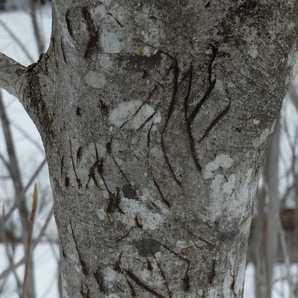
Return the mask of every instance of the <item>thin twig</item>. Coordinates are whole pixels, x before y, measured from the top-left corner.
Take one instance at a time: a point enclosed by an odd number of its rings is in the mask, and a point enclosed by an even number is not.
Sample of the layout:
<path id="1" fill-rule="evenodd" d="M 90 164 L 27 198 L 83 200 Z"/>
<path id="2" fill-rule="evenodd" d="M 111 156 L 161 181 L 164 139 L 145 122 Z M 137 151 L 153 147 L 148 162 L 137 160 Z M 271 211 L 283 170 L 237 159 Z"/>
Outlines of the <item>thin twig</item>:
<path id="1" fill-rule="evenodd" d="M 13 205 L 7 213 L 5 217 L 3 219 L 3 223 L 4 223 L 9 219 L 11 215 L 14 211 L 20 204 L 24 199 L 24 196 L 42 169 L 46 163 L 46 157 L 41 163 L 32 176 L 27 184 L 23 190 L 17 197 Z"/>
<path id="2" fill-rule="evenodd" d="M 37 187 L 36 182 L 34 188 L 33 200 L 32 209 L 30 217 L 29 226 L 28 241 L 26 253 L 26 259 L 25 268 L 23 285 L 21 298 L 25 298 L 27 289 L 29 273 L 30 268 L 31 250 L 31 242 L 33 229 L 34 225 L 34 221 L 36 212 L 38 197 Z"/>
<path id="3" fill-rule="evenodd" d="M 48 226 L 50 222 L 51 218 L 53 214 L 53 208 L 52 208 L 47 217 L 42 229 L 40 231 L 38 236 L 35 240 L 32 245 L 32 252 L 41 241 L 42 237 L 43 237 Z M 25 255 L 21 260 L 16 263 L 12 265 L 7 269 L 3 271 L 0 275 L 0 280 L 3 279 L 9 275 L 12 271 L 16 269 L 20 266 L 24 264 L 26 260 Z"/>
<path id="4" fill-rule="evenodd" d="M 28 58 L 30 63 L 33 63 L 35 60 L 30 54 L 27 49 L 22 43 L 20 40 L 11 30 L 2 20 L 0 20 L 0 24 L 3 28 L 11 37 L 17 44 L 23 52 L 27 58 Z"/>

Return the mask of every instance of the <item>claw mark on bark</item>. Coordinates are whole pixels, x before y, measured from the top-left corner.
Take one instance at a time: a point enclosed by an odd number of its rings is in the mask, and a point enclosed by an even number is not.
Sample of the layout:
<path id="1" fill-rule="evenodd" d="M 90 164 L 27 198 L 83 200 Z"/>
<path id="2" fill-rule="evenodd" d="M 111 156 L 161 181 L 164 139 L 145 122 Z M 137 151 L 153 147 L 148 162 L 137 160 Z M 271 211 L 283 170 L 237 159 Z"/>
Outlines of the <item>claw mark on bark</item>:
<path id="1" fill-rule="evenodd" d="M 77 159 L 77 162 L 80 162 L 82 157 L 82 148 L 80 145 L 77 152 L 77 157 L 76 155 Z"/>
<path id="2" fill-rule="evenodd" d="M 72 31 L 70 19 L 69 13 L 70 15 L 70 10 L 68 9 L 65 15 L 65 19 L 67 27 L 67 29 L 71 37 L 74 39 L 73 31 Z"/>
<path id="3" fill-rule="evenodd" d="M 112 138 L 106 145 L 107 152 L 110 154 L 112 153 Z"/>
<path id="4" fill-rule="evenodd" d="M 198 142 L 201 142 L 209 133 L 212 129 L 221 119 L 229 110 L 231 105 L 231 101 L 229 99 L 229 103 L 227 107 L 215 118 L 204 133 L 202 137 L 200 138 Z"/>
<path id="5" fill-rule="evenodd" d="M 85 52 L 84 57 L 86 60 L 90 59 L 93 53 L 97 48 L 99 39 L 99 30 L 95 28 L 92 18 L 91 14 L 90 13 L 86 7 L 83 7 L 82 9 L 82 13 L 85 21 L 87 25 L 87 29 L 90 36 L 86 51 Z"/>
<path id="6" fill-rule="evenodd" d="M 65 180 L 64 182 L 66 183 L 64 183 L 67 188 L 70 186 L 70 182 L 69 177 L 68 178 L 66 175 Z"/>
<path id="7" fill-rule="evenodd" d="M 193 113 L 189 116 L 188 117 L 189 99 L 190 95 L 192 86 L 193 74 L 193 67 L 192 64 L 188 72 L 189 80 L 188 91 L 184 101 L 184 110 L 186 126 L 186 130 L 189 138 L 189 142 L 191 154 L 194 163 L 198 171 L 200 172 L 202 168 L 201 167 L 197 158 L 195 148 L 195 144 L 194 139 L 192 133 L 192 123 L 200 107 L 198 108 L 196 113 L 195 114 Z"/>
<path id="8" fill-rule="evenodd" d="M 150 172 L 151 176 L 152 176 L 153 182 L 159 193 L 162 200 L 166 205 L 169 209 L 171 207 L 169 202 L 167 201 L 162 192 L 158 184 L 154 175 L 152 167 L 150 163 L 150 143 L 151 139 L 150 136 L 151 130 L 153 126 L 153 122 L 147 134 L 147 152 L 146 156 L 147 162 Z"/>
<path id="9" fill-rule="evenodd" d="M 208 283 L 211 284 L 212 284 L 213 281 L 216 275 L 215 269 L 216 261 L 217 260 L 213 260 L 212 265 L 211 271 L 209 272 L 208 279 Z"/>
<path id="10" fill-rule="evenodd" d="M 146 258 L 147 262 L 147 269 L 150 271 L 154 270 L 153 269 L 153 268 L 149 260 L 147 259 L 149 258 Z"/>
<path id="11" fill-rule="evenodd" d="M 136 215 L 135 217 L 135 221 L 136 227 L 140 228 L 141 230 L 143 227 L 143 226 L 139 221 L 138 217 Z"/>
<path id="12" fill-rule="evenodd" d="M 132 272 L 128 270 L 124 270 L 124 271 L 128 276 L 131 279 L 138 285 L 142 288 L 144 289 L 155 296 L 160 298 L 164 298 L 166 297 L 162 295 L 157 292 L 153 289 L 148 286 L 142 281 Z"/>
<path id="13" fill-rule="evenodd" d="M 96 178 L 95 173 L 96 171 L 102 178 L 103 170 L 103 160 L 101 159 L 99 159 L 99 157 L 97 149 L 95 142 L 94 144 L 96 156 L 96 160 L 94 164 L 92 166 L 89 171 L 89 178 L 87 182 L 85 187 L 88 188 L 89 183 L 91 179 L 92 179 L 97 187 L 101 189 L 101 188 L 98 183 Z"/>
<path id="14" fill-rule="evenodd" d="M 81 283 L 81 287 L 80 292 L 83 298 L 91 298 L 90 294 L 90 290 L 89 287 L 87 283 L 82 281 Z"/>
<path id="15" fill-rule="evenodd" d="M 188 271 L 187 271 L 183 279 L 182 280 L 183 284 L 183 288 L 185 292 L 189 291 L 190 287 L 190 283 Z"/>
<path id="16" fill-rule="evenodd" d="M 101 100 L 100 101 L 100 106 L 101 112 L 103 117 L 105 118 L 109 116 L 109 109 L 107 105 Z"/>
<path id="17" fill-rule="evenodd" d="M 193 67 L 192 64 L 188 72 L 189 82 L 188 91 L 184 101 L 185 120 L 186 124 L 186 128 L 189 139 L 192 158 L 197 169 L 200 172 L 202 168 L 197 158 L 195 148 L 195 144 L 194 139 L 192 133 L 192 124 L 196 116 L 204 103 L 209 97 L 216 84 L 216 79 L 212 80 L 212 70 L 213 64 L 217 54 L 218 50 L 215 46 L 211 45 L 212 51 L 212 56 L 209 63 L 208 68 L 208 76 L 209 86 L 207 90 L 192 112 L 188 115 L 189 101 L 192 85 Z M 219 118 L 217 117 L 212 123 L 205 133 L 201 139 L 203 139 L 210 131 L 213 127 L 219 120 L 228 110 L 224 110 L 224 113 L 221 113 Z"/>
<path id="18" fill-rule="evenodd" d="M 210 246 L 215 247 L 215 245 L 199 236 L 196 235 L 186 227 L 182 226 L 180 227 L 185 230 L 191 235 L 203 242 Z"/>
<path id="19" fill-rule="evenodd" d="M 76 239 L 73 228 L 71 220 L 70 221 L 70 225 L 72 233 L 72 234 L 74 241 L 77 253 L 78 253 L 79 261 L 81 265 L 83 272 L 85 276 L 90 276 L 90 272 L 88 267 L 85 261 L 84 261 L 79 249 L 77 240 Z"/>
<path id="20" fill-rule="evenodd" d="M 190 288 L 189 277 L 188 273 L 190 268 L 190 261 L 184 257 L 180 255 L 173 250 L 167 246 L 161 243 L 161 244 L 164 248 L 168 250 L 179 258 L 186 262 L 187 263 L 187 267 L 186 272 L 182 280 L 183 287 L 184 291 L 188 291 Z"/>
<path id="21" fill-rule="evenodd" d="M 142 123 L 144 124 L 141 124 L 141 125 L 137 130 L 138 133 L 152 118 L 156 115 L 157 111 L 157 109 Z"/>
<path id="22" fill-rule="evenodd" d="M 138 198 L 137 193 L 132 184 L 128 178 L 125 173 L 117 162 L 113 155 L 111 154 L 110 154 L 115 164 L 119 170 L 120 172 L 127 182 L 130 189 L 130 192 L 135 194 L 134 199 L 139 200 L 139 196 Z"/>
<path id="23" fill-rule="evenodd" d="M 81 116 L 82 112 L 81 113 L 81 108 L 78 106 L 76 110 L 76 114 L 77 116 Z"/>
<path id="24" fill-rule="evenodd" d="M 64 164 L 64 155 L 61 159 L 60 173 L 62 179 Z"/>
<path id="25" fill-rule="evenodd" d="M 115 241 L 118 242 L 119 242 L 126 238 L 130 233 L 132 229 L 132 226 L 125 235 Z"/>
<path id="26" fill-rule="evenodd" d="M 155 259 L 158 267 L 160 271 L 164 281 L 165 285 L 167 289 L 167 291 L 169 295 L 169 297 L 172 297 L 172 294 L 170 290 L 168 282 L 166 278 L 163 270 L 156 257 L 154 256 Z"/>
<path id="27" fill-rule="evenodd" d="M 106 210 L 107 213 L 110 214 L 116 212 L 118 212 L 122 214 L 125 214 L 120 207 L 121 198 L 120 195 L 120 190 L 118 187 L 116 191 L 117 191 L 116 195 L 109 190 L 107 186 L 104 178 L 102 177 L 106 188 L 109 194 L 109 200 L 110 200 Z"/>
<path id="28" fill-rule="evenodd" d="M 218 48 L 211 44 L 210 45 L 212 49 L 212 55 L 211 59 L 209 63 L 208 69 L 209 79 L 209 84 L 211 85 L 213 81 L 212 80 L 212 69 L 214 61 L 218 52 Z"/>
<path id="29" fill-rule="evenodd" d="M 66 55 L 65 52 L 62 39 L 61 37 L 60 41 L 60 45 L 61 49 L 64 62 L 67 63 Z"/>
<path id="30" fill-rule="evenodd" d="M 129 281 L 127 277 L 126 276 L 126 280 L 131 292 L 131 297 L 137 297 L 137 295 L 133 286 Z"/>
<path id="31" fill-rule="evenodd" d="M 106 293 L 107 291 L 107 289 L 104 283 L 104 278 L 102 273 L 100 269 L 101 268 L 96 268 L 98 269 L 94 272 L 93 273 L 95 279 L 98 285 L 101 292 Z"/>
<path id="32" fill-rule="evenodd" d="M 76 179 L 77 183 L 79 188 L 81 188 L 82 184 L 80 179 L 78 178 L 75 167 L 73 156 L 72 149 L 72 145 L 71 140 L 69 140 L 70 146 L 70 155 L 73 169 Z"/>
<path id="33" fill-rule="evenodd" d="M 115 264 L 114 266 L 114 270 L 117 272 L 122 273 L 121 263 L 122 251 L 119 255 L 118 259 Z"/>
<path id="34" fill-rule="evenodd" d="M 117 18 L 109 12 L 108 11 L 108 15 L 110 15 L 117 23 L 120 27 L 124 27 L 123 26 Z"/>
<path id="35" fill-rule="evenodd" d="M 173 89 L 172 96 L 168 110 L 168 114 L 161 135 L 161 145 L 164 156 L 167 164 L 173 177 L 177 184 L 181 187 L 181 183 L 179 179 L 177 178 L 173 169 L 170 163 L 170 161 L 167 154 L 165 145 L 164 140 L 164 136 L 166 132 L 169 121 L 174 110 L 174 108 L 176 101 L 178 90 L 178 84 L 179 70 L 178 63 L 176 59 L 173 59 L 172 66 L 169 71 L 173 70 Z"/>

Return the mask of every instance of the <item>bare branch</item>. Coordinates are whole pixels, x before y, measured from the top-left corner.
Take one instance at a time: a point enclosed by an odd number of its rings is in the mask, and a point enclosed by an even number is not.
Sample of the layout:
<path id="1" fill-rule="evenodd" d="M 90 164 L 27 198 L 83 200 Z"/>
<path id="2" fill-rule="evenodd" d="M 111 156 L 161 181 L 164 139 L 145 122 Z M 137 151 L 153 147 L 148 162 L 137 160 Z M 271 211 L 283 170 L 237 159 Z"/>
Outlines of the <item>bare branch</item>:
<path id="1" fill-rule="evenodd" d="M 31 185 L 34 181 L 34 180 L 40 172 L 45 164 L 46 164 L 46 157 L 41 163 L 34 173 L 29 181 L 21 193 L 19 194 L 15 200 L 15 202 L 8 212 L 6 214 L 5 218 L 3 218 L 3 223 L 5 223 L 10 217 L 13 212 L 21 203 L 23 201 L 25 197 L 24 196 L 27 191 Z"/>
<path id="2" fill-rule="evenodd" d="M 24 298 L 26 297 L 27 288 L 29 275 L 30 266 L 31 254 L 31 242 L 33 229 L 35 216 L 36 212 L 38 196 L 37 187 L 37 186 L 35 183 L 34 189 L 33 200 L 32 211 L 30 217 L 29 233 L 28 238 L 28 242 L 26 252 L 26 261 L 25 266 L 24 279 L 23 284 L 22 293 L 21 297 Z"/>
<path id="3" fill-rule="evenodd" d="M 20 89 L 21 89 L 21 85 L 25 83 L 25 77 L 26 67 L 25 67 L 2 53 L 0 53 L 0 88 L 4 89 L 11 94 L 17 97 L 17 98 L 21 98 L 21 94 Z"/>
<path id="4" fill-rule="evenodd" d="M 0 24 L 3 28 L 17 44 L 23 52 L 28 59 L 29 59 L 30 63 L 33 63 L 34 61 L 34 59 L 24 45 L 20 40 L 6 24 L 1 20 L 0 19 Z"/>
<path id="5" fill-rule="evenodd" d="M 42 228 L 39 233 L 38 237 L 36 239 L 33 243 L 32 247 L 32 251 L 33 251 L 40 241 L 45 234 L 47 228 L 53 215 L 53 208 L 52 208 L 49 213 Z M 0 275 L 0 280 L 5 278 L 14 270 L 25 263 L 26 259 L 24 255 L 24 257 L 16 263 L 12 265 L 7 269 L 3 271 Z"/>

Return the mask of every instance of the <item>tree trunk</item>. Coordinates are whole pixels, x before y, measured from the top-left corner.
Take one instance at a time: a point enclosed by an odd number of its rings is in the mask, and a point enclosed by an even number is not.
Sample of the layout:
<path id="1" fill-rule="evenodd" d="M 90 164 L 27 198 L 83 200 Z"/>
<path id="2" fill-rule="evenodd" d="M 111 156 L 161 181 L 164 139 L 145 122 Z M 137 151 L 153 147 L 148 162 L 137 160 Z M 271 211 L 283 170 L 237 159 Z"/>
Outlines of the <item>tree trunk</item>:
<path id="1" fill-rule="evenodd" d="M 269 4 L 265 1 L 222 1 L 215 3 L 192 0 L 150 1 L 80 1 L 80 6 L 67 0 L 53 2 L 53 30 L 50 48 L 36 64 L 29 66 L 26 70 L 3 55 L 0 64 L 3 70 L 1 85 L 20 98 L 41 133 L 46 150 L 55 202 L 55 215 L 61 242 L 64 297 L 242 297 L 246 249 L 256 186 L 281 101 L 291 80 L 291 69 L 295 61 L 297 30 L 297 2 L 275 1 Z"/>

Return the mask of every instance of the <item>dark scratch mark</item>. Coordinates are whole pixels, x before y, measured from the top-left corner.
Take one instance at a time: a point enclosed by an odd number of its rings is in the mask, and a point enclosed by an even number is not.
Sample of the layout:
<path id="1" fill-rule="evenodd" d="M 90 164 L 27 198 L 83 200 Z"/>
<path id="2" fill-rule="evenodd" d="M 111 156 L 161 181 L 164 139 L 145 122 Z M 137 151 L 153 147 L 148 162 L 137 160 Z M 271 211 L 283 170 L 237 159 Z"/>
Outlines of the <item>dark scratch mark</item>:
<path id="1" fill-rule="evenodd" d="M 122 251 L 119 255 L 119 257 L 114 266 L 114 270 L 117 272 L 122 273 L 121 263 Z"/>
<path id="2" fill-rule="evenodd" d="M 189 117 L 188 115 L 189 99 L 191 91 L 193 78 L 193 66 L 191 65 L 189 70 L 188 72 L 189 78 L 189 82 L 187 94 L 184 101 L 184 110 L 186 126 L 186 130 L 189 138 L 189 142 L 191 154 L 194 163 L 198 171 L 200 172 L 202 168 L 201 167 L 198 160 L 196 155 L 194 138 L 193 138 L 191 126 L 196 114 L 192 113 Z M 197 112 L 199 109 L 198 107 Z"/>
<path id="3" fill-rule="evenodd" d="M 209 133 L 212 129 L 221 119 L 229 110 L 231 105 L 231 101 L 229 99 L 229 103 L 227 107 L 215 118 L 206 130 L 203 135 L 199 140 L 198 142 L 201 142 Z"/>
<path id="4" fill-rule="evenodd" d="M 97 187 L 101 189 L 101 188 L 98 183 L 96 179 L 95 172 L 97 171 L 98 174 L 102 177 L 104 171 L 103 166 L 103 160 L 101 159 L 99 159 L 99 157 L 97 149 L 95 142 L 94 144 L 96 156 L 96 160 L 94 164 L 92 166 L 89 171 L 88 177 L 89 177 L 85 187 L 88 188 L 89 183 L 91 179 L 92 179 Z"/>
<path id="5" fill-rule="evenodd" d="M 65 179 L 65 186 L 68 188 L 70 186 L 70 182 L 69 177 L 66 176 Z"/>
<path id="6" fill-rule="evenodd" d="M 88 267 L 84 260 L 83 259 L 83 258 L 79 250 L 77 241 L 74 233 L 72 223 L 70 219 L 70 225 L 72 233 L 73 238 L 75 243 L 76 251 L 77 251 L 80 263 L 83 270 L 84 275 L 86 276 L 90 276 L 90 272 Z"/>
<path id="7" fill-rule="evenodd" d="M 110 200 L 106 210 L 107 213 L 110 214 L 116 212 L 118 212 L 122 214 L 125 214 L 120 207 L 121 198 L 120 195 L 120 190 L 117 186 L 116 192 L 117 191 L 116 195 L 110 191 L 107 187 L 104 179 L 103 178 L 104 183 L 109 194 L 109 198 Z"/>
<path id="8" fill-rule="evenodd" d="M 210 246 L 215 247 L 215 245 L 199 236 L 196 235 L 186 227 L 182 226 L 180 227 L 183 228 L 185 230 L 191 235 Z"/>
<path id="9" fill-rule="evenodd" d="M 211 85 L 213 81 L 212 80 L 212 69 L 214 61 L 218 52 L 218 48 L 211 44 L 210 45 L 212 49 L 212 56 L 210 62 L 209 61 L 208 71 L 209 77 L 208 75 L 209 83 Z"/>
<path id="10" fill-rule="evenodd" d="M 232 291 L 235 297 L 237 297 L 237 295 L 235 291 L 235 275 L 234 275 L 230 273 L 231 277 L 232 277 L 232 281 L 230 287 L 230 288 Z"/>
<path id="11" fill-rule="evenodd" d="M 153 289 L 152 289 L 148 286 L 142 281 L 132 272 L 128 270 L 124 270 L 125 273 L 138 285 L 150 293 L 157 297 L 161 298 L 165 298 L 166 297 L 162 295 L 157 292 Z"/>
<path id="12" fill-rule="evenodd" d="M 164 136 L 166 132 L 169 121 L 174 110 L 174 108 L 176 101 L 178 90 L 178 84 L 179 70 L 178 63 L 176 59 L 174 59 L 172 63 L 172 65 L 169 71 L 173 70 L 173 90 L 171 99 L 165 124 L 162 131 L 161 138 L 161 146 L 164 156 L 164 157 L 172 175 L 176 183 L 181 187 L 181 182 L 177 177 L 172 167 L 169 159 L 167 155 L 166 149 L 164 141 Z"/>
<path id="13" fill-rule="evenodd" d="M 216 275 L 215 269 L 216 261 L 217 260 L 213 260 L 212 265 L 211 271 L 209 272 L 208 277 L 208 284 L 211 284 L 213 281 Z"/>
<path id="14" fill-rule="evenodd" d="M 60 172 L 61 178 L 63 174 L 64 162 L 64 155 L 61 159 L 61 160 Z"/>
<path id="15" fill-rule="evenodd" d="M 112 138 L 106 145 L 107 152 L 110 154 L 112 153 Z"/>
<path id="16" fill-rule="evenodd" d="M 132 186 L 131 184 L 124 184 L 122 188 L 122 190 L 124 197 L 130 199 L 139 200 L 139 198 L 136 191 Z"/>
<path id="17" fill-rule="evenodd" d="M 124 27 L 123 26 L 118 19 L 109 12 L 108 11 L 108 15 L 110 15 L 117 23 L 120 27 Z"/>
<path id="18" fill-rule="evenodd" d="M 118 242 L 119 242 L 126 238 L 130 233 L 133 227 L 131 227 L 125 235 L 120 238 L 115 241 Z"/>
<path id="19" fill-rule="evenodd" d="M 87 48 L 85 52 L 84 57 L 86 60 L 90 59 L 93 53 L 94 49 L 98 48 L 97 47 L 98 42 L 99 38 L 99 33 L 97 29 L 91 36 L 88 43 Z"/>
<path id="20" fill-rule="evenodd" d="M 150 120 L 154 117 L 157 112 L 157 108 L 143 123 L 142 125 L 141 123 L 141 125 L 137 130 L 138 133 Z"/>
<path id="21" fill-rule="evenodd" d="M 160 271 L 164 281 L 164 283 L 167 289 L 169 296 L 170 297 L 172 297 L 172 294 L 170 290 L 169 285 L 163 270 L 156 257 L 154 256 L 155 259 L 158 267 Z"/>
<path id="22" fill-rule="evenodd" d="M 189 139 L 192 158 L 197 169 L 200 172 L 202 168 L 197 158 L 195 148 L 195 144 L 194 139 L 192 133 L 192 124 L 196 116 L 204 103 L 209 97 L 216 84 L 216 79 L 212 80 L 212 71 L 214 61 L 218 52 L 218 50 L 215 46 L 211 44 L 212 52 L 212 56 L 209 63 L 208 68 L 208 76 L 209 86 L 207 90 L 199 102 L 188 117 L 189 99 L 190 95 L 192 86 L 193 66 L 191 65 L 189 72 L 189 82 L 188 91 L 184 101 L 185 120 L 186 124 L 186 128 Z M 205 138 L 210 131 L 213 127 L 228 110 L 224 110 L 224 113 L 221 113 L 219 118 L 217 117 L 208 128 L 201 139 Z"/>
<path id="23" fill-rule="evenodd" d="M 153 268 L 148 258 L 146 258 L 147 262 L 147 268 L 150 272 L 151 270 L 152 272 Z"/>
<path id="24" fill-rule="evenodd" d="M 150 143 L 151 139 L 150 136 L 151 130 L 153 126 L 153 122 L 147 134 L 147 152 L 146 156 L 147 162 L 150 172 L 151 176 L 152 176 L 153 182 L 159 193 L 162 200 L 166 205 L 169 209 L 171 207 L 169 202 L 167 201 L 162 192 L 158 184 L 154 175 L 152 167 L 149 160 L 150 158 Z"/>
<path id="25" fill-rule="evenodd" d="M 83 298 L 91 298 L 90 294 L 90 290 L 88 284 L 84 282 L 81 282 L 81 287 L 80 292 Z"/>
<path id="26" fill-rule="evenodd" d="M 104 117 L 108 117 L 109 115 L 109 109 L 107 105 L 101 100 L 100 99 L 100 104 L 101 112 L 103 116 Z"/>
<path id="27" fill-rule="evenodd" d="M 60 44 L 60 45 L 63 57 L 64 62 L 67 63 L 66 55 L 65 52 L 62 39 L 61 37 Z"/>
<path id="28" fill-rule="evenodd" d="M 122 175 L 128 183 L 128 185 L 126 183 L 126 189 L 125 187 L 122 189 L 123 193 L 126 192 L 127 194 L 126 190 L 128 190 L 128 188 L 129 186 L 130 192 L 131 195 L 133 192 L 134 196 L 133 199 L 138 200 L 139 200 L 139 196 L 138 198 L 137 193 L 132 184 L 125 173 L 117 162 L 113 155 L 110 152 L 110 155 L 112 158 L 115 164 Z M 129 197 L 127 198 L 131 198 L 133 197 Z M 124 192 L 123 190 L 124 188 Z"/>
<path id="29" fill-rule="evenodd" d="M 77 162 L 80 162 L 82 157 L 82 152 L 83 154 L 82 148 L 80 145 L 77 152 Z"/>
<path id="30" fill-rule="evenodd" d="M 186 292 L 189 291 L 190 287 L 190 283 L 188 271 L 187 271 L 183 279 L 182 279 L 184 292 L 185 290 Z"/>
<path id="31" fill-rule="evenodd" d="M 204 104 L 209 97 L 211 93 L 215 86 L 216 80 L 216 78 L 210 85 L 207 90 L 206 92 L 191 114 L 188 118 L 190 122 L 192 122 L 198 113 L 203 104 Z"/>
<path id="32" fill-rule="evenodd" d="M 127 277 L 126 276 L 126 280 L 130 289 L 131 295 L 131 297 L 137 297 L 137 295 L 133 286 L 129 281 Z"/>
<path id="33" fill-rule="evenodd" d="M 141 230 L 143 227 L 143 226 L 139 221 L 138 217 L 136 215 L 135 217 L 135 221 L 136 227 L 140 228 Z"/>
<path id="34" fill-rule="evenodd" d="M 92 17 L 90 13 L 86 7 L 83 7 L 82 10 L 82 14 L 87 25 L 87 29 L 90 35 L 90 36 L 86 51 L 85 52 L 84 57 L 86 60 L 90 59 L 93 53 L 94 49 L 96 49 L 98 44 L 99 36 L 99 32 L 95 27 L 93 22 Z"/>
<path id="35" fill-rule="evenodd" d="M 77 183 L 79 188 L 81 188 L 82 184 L 80 180 L 77 175 L 75 168 L 75 167 L 72 151 L 72 145 L 71 140 L 69 140 L 70 146 L 70 150 L 72 165 L 73 169 L 76 179 Z"/>
<path id="36" fill-rule="evenodd" d="M 68 9 L 65 15 L 65 18 L 68 31 L 71 37 L 74 39 L 73 31 L 72 31 L 70 19 L 69 13 L 70 15 L 70 10 Z"/>
<path id="37" fill-rule="evenodd" d="M 95 279 L 98 285 L 100 290 L 102 291 L 100 292 L 106 293 L 107 291 L 107 289 L 104 283 L 104 278 L 102 273 L 100 269 L 101 268 L 96 268 L 98 269 L 94 272 L 93 273 Z"/>
<path id="38" fill-rule="evenodd" d="M 189 277 L 188 273 L 190 268 L 190 261 L 184 257 L 177 253 L 173 250 L 164 244 L 162 243 L 160 243 L 163 247 L 172 253 L 176 256 L 181 259 L 187 263 L 187 267 L 186 272 L 182 280 L 183 287 L 185 291 L 188 291 L 190 287 L 189 281 Z"/>
<path id="39" fill-rule="evenodd" d="M 77 107 L 76 111 L 76 115 L 79 116 L 81 116 L 82 112 L 81 113 L 81 108 L 79 107 Z"/>

